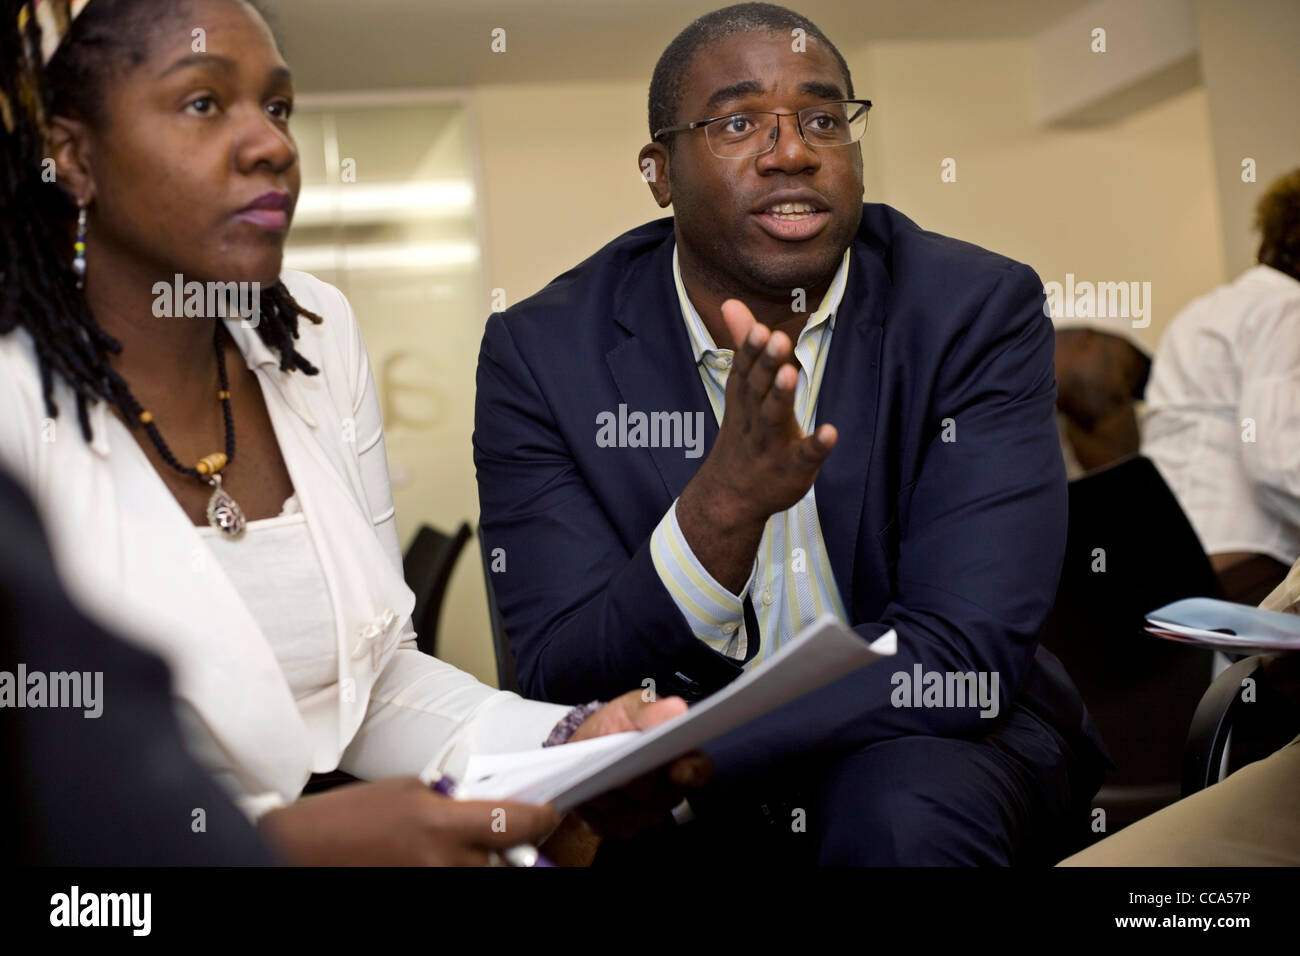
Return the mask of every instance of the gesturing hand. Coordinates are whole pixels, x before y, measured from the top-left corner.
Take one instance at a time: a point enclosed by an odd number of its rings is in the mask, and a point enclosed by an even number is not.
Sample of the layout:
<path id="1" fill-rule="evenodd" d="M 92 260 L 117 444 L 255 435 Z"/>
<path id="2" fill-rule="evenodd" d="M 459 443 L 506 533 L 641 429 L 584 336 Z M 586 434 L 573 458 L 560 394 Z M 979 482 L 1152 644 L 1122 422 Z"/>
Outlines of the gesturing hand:
<path id="1" fill-rule="evenodd" d="M 717 580 L 733 591 L 745 583 L 767 518 L 793 506 L 807 494 L 838 438 L 834 425 L 824 424 L 807 436 L 795 416 L 794 403 L 799 371 L 792 363 L 793 346 L 788 336 L 758 323 L 746 305 L 733 299 L 722 304 L 722 315 L 737 345 L 727 383 L 725 412 L 712 450 L 678 500 L 678 521 L 695 554 Z"/>

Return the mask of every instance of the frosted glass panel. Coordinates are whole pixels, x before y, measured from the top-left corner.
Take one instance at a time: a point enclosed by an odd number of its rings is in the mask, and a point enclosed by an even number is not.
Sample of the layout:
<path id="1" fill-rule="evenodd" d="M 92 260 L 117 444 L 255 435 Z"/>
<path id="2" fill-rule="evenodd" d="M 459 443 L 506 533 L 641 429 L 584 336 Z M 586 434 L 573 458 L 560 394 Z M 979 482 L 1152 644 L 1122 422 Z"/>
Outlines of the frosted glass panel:
<path id="1" fill-rule="evenodd" d="M 304 185 L 286 257 L 286 267 L 307 271 L 339 287 L 350 299 L 366 341 L 381 397 L 403 546 L 422 522 L 450 532 L 463 520 L 475 521 L 478 511 L 471 456 L 474 369 L 486 311 L 482 289 L 476 189 L 465 107 L 459 102 L 298 110 L 293 121 L 302 156 Z"/>

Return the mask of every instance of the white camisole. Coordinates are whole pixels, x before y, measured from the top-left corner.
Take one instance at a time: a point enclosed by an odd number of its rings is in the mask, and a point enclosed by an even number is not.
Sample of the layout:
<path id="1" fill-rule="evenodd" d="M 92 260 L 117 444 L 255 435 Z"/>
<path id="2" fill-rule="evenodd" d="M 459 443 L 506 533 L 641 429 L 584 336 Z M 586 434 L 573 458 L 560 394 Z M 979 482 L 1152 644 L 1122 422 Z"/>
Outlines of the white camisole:
<path id="1" fill-rule="evenodd" d="M 295 494 L 286 501 L 280 517 L 249 521 L 242 537 L 233 540 L 209 526 L 196 528 L 257 621 L 283 671 L 296 702 L 326 691 L 331 692 L 338 679 L 337 639 L 330 595 L 306 520 Z"/>

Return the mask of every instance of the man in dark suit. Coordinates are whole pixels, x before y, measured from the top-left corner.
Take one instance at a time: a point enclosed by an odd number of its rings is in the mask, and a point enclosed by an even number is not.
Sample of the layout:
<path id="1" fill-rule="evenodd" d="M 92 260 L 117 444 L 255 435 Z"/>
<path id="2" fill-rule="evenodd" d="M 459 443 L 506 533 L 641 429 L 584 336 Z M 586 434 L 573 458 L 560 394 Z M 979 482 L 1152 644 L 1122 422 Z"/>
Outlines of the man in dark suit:
<path id="1" fill-rule="evenodd" d="M 847 65 L 816 26 L 784 8 L 748 3 L 701 17 L 672 42 L 655 71 L 650 98 L 652 141 L 638 157 L 656 201 L 676 215 L 629 231 L 531 298 L 489 320 L 480 354 L 475 440 L 484 539 L 492 559 L 492 578 L 525 693 L 558 702 L 608 697 L 630 684 L 700 699 L 761 662 L 823 612 L 836 614 L 867 640 L 895 628 L 900 644 L 896 660 L 860 671 L 708 747 L 726 794 L 712 820 L 735 820 L 761 797 L 766 817 L 804 837 L 799 845 L 822 863 L 1001 863 L 1058 858 L 1082 823 L 1103 769 L 1102 747 L 1072 684 L 1037 639 L 1057 587 L 1066 533 L 1066 483 L 1054 419 L 1053 335 L 1039 279 L 1028 266 L 925 230 L 886 205 L 863 204 L 861 139 L 870 103 L 855 100 Z M 920 692 L 965 676 L 993 691 L 993 707 Z"/>

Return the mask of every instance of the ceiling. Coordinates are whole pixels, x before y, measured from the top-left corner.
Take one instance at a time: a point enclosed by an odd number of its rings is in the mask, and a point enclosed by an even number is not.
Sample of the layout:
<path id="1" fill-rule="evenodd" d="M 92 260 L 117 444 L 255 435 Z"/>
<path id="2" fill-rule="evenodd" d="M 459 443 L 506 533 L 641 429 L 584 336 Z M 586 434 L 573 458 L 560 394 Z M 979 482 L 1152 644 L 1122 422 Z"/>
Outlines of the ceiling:
<path id="1" fill-rule="evenodd" d="M 267 0 L 300 92 L 471 86 L 498 83 L 647 79 L 661 50 L 691 19 L 724 4 L 721 0 L 441 0 Z M 844 50 L 883 40 L 1029 37 L 1084 5 L 1083 0 L 799 0 L 798 11 L 813 20 Z M 505 29 L 506 52 L 491 52 L 492 29 Z"/>

